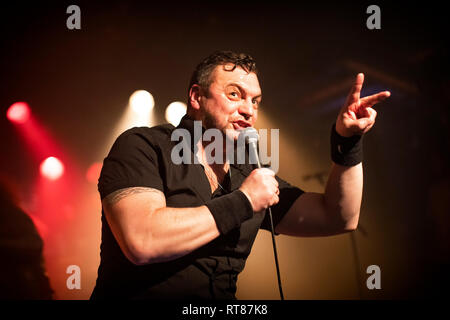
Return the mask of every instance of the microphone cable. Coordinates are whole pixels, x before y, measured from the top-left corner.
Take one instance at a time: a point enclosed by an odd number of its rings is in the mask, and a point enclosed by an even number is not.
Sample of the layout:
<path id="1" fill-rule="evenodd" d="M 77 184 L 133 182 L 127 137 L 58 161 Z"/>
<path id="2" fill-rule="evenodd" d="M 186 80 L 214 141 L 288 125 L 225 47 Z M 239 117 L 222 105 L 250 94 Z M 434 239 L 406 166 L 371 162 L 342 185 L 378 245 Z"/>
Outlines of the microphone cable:
<path id="1" fill-rule="evenodd" d="M 278 283 L 279 291 L 281 300 L 284 300 L 284 297 L 282 287 L 280 272 L 278 258 L 277 250 L 276 245 L 274 228 L 271 207 L 269 206 L 266 210 L 266 214 L 268 210 L 271 229 L 271 233 L 273 248 L 276 267 Z M 261 163 L 260 165 L 259 157 L 256 157 L 257 161 L 257 164 L 258 168 L 261 168 Z"/>
<path id="2" fill-rule="evenodd" d="M 261 168 L 261 164 L 259 158 L 257 147 L 257 141 L 259 140 L 259 136 L 256 129 L 249 127 L 245 129 L 239 134 L 244 136 L 245 140 L 249 147 L 248 149 L 249 153 L 249 161 L 251 156 L 255 159 L 258 168 Z M 276 269 L 277 273 L 278 284 L 280 295 L 281 300 L 284 300 L 279 266 L 278 257 L 275 239 L 275 233 L 273 224 L 273 220 L 272 213 L 270 205 L 266 210 L 266 214 L 268 212 L 270 221 L 272 241 L 275 260 Z"/>

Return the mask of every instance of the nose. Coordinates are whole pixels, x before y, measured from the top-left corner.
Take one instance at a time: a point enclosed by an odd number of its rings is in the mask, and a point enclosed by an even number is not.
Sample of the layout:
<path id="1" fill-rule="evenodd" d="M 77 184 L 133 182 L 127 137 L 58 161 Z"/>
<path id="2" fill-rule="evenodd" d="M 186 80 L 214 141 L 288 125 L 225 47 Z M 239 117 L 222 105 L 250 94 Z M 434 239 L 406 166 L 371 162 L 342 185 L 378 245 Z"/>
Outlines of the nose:
<path id="1" fill-rule="evenodd" d="M 252 101 L 244 100 L 240 105 L 238 111 L 240 115 L 244 116 L 245 120 L 249 120 L 254 114 L 254 110 L 253 106 Z"/>

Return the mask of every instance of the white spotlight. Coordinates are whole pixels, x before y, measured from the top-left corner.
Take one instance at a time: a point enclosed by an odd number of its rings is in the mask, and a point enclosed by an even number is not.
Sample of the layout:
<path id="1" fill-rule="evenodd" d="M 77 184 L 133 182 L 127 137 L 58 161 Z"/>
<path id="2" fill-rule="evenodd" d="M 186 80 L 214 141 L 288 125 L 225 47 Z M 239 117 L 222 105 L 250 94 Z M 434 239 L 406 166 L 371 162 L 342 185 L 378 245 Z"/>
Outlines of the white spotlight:
<path id="1" fill-rule="evenodd" d="M 187 108 L 185 103 L 176 101 L 169 104 L 166 109 L 165 114 L 165 119 L 170 123 L 176 127 L 179 123 L 181 119 L 186 113 Z"/>
<path id="2" fill-rule="evenodd" d="M 137 90 L 139 91 L 135 91 L 130 97 L 129 100 L 129 104 L 133 111 L 139 114 L 142 114 L 147 115 L 153 109 L 154 105 L 154 99 L 152 95 L 147 91 L 143 90 Z"/>
<path id="3" fill-rule="evenodd" d="M 62 162 L 57 158 L 51 156 L 42 161 L 40 167 L 40 171 L 41 175 L 51 180 L 56 180 L 61 177 L 64 172 L 64 166 Z"/>

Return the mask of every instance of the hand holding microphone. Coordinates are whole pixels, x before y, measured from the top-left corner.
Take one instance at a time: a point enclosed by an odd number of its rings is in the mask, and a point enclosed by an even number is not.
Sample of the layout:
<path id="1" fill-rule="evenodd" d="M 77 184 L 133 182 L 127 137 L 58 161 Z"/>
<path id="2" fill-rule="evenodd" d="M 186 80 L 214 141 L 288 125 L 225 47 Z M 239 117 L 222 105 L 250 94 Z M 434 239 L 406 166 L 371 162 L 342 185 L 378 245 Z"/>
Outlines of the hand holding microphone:
<path id="1" fill-rule="evenodd" d="M 257 161 L 258 168 L 252 171 L 250 175 L 246 178 L 239 189 L 244 193 L 251 202 L 254 212 L 259 212 L 278 203 L 279 199 L 278 194 L 279 194 L 278 183 L 275 177 L 275 173 L 271 170 L 267 168 L 261 168 L 259 161 L 257 149 L 257 142 L 259 137 L 257 131 L 253 128 L 245 128 L 241 133 L 245 138 L 245 140 L 249 147 L 249 158 Z"/>
<path id="2" fill-rule="evenodd" d="M 248 197 L 252 205 L 254 212 L 259 212 L 266 209 L 271 206 L 275 205 L 279 201 L 278 194 L 279 194 L 278 183 L 275 178 L 275 174 L 272 170 L 265 168 L 259 168 L 252 171 L 250 175 L 246 178 L 239 189 Z"/>

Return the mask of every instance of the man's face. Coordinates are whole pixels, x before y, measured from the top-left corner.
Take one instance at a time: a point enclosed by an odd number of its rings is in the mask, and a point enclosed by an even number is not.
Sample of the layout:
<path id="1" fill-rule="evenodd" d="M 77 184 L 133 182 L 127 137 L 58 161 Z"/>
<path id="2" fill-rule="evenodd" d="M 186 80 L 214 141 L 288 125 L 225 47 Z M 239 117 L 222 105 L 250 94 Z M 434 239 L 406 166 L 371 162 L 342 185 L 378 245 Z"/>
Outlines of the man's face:
<path id="1" fill-rule="evenodd" d="M 216 128 L 220 130 L 231 139 L 236 140 L 239 135 L 239 131 L 247 127 L 252 127 L 255 123 L 257 119 L 258 107 L 261 101 L 261 90 L 256 73 L 247 73 L 244 69 L 237 67 L 232 71 L 233 64 L 216 66 L 211 75 L 212 82 L 206 94 L 202 96 L 201 105 L 203 109 L 203 120 L 206 128 Z"/>

